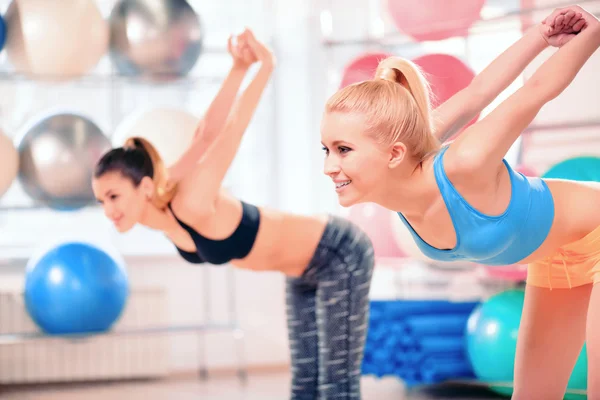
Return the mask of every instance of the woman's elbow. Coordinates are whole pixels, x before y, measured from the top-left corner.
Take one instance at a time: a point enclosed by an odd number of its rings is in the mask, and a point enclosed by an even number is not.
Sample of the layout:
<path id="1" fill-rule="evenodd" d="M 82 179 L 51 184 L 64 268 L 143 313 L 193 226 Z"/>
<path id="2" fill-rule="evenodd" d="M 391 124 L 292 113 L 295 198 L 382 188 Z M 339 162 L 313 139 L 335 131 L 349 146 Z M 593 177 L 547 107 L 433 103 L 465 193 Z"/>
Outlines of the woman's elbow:
<path id="1" fill-rule="evenodd" d="M 560 95 L 568 85 L 568 82 L 563 83 L 560 79 L 553 80 L 540 78 L 541 77 L 533 77 L 524 84 L 523 88 L 528 92 L 529 96 L 534 103 L 544 104 L 551 101 Z"/>

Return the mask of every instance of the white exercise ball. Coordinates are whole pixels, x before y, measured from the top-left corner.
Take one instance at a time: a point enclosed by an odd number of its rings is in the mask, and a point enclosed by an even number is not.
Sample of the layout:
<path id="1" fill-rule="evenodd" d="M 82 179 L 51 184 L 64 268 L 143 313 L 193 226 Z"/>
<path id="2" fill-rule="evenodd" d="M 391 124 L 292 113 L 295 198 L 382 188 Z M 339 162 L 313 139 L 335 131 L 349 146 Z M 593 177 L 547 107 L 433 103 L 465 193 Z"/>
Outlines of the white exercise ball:
<path id="1" fill-rule="evenodd" d="M 41 78 L 65 79 L 79 76 L 91 70 L 108 50 L 109 38 L 109 28 L 94 0 L 62 0 L 58 1 L 40 0 L 13 0 L 6 13 L 5 18 L 7 26 L 7 40 L 6 47 L 8 58 L 17 71 L 23 73 Z"/>
<path id="2" fill-rule="evenodd" d="M 0 133 L 0 160 L 2 160 L 2 168 L 0 168 L 0 197 L 4 195 L 8 190 L 17 176 L 19 168 L 19 157 L 18 152 L 10 138 L 5 135 L 1 130 Z"/>
<path id="3" fill-rule="evenodd" d="M 171 166 L 179 159 L 192 143 L 200 118 L 184 110 L 172 108 L 154 108 L 150 109 L 141 110 L 131 115 L 120 123 L 115 132 L 112 138 L 112 143 L 114 147 L 119 147 L 123 145 L 128 138 L 135 136 L 141 137 L 146 139 L 154 145 L 164 161 L 166 166 Z"/>

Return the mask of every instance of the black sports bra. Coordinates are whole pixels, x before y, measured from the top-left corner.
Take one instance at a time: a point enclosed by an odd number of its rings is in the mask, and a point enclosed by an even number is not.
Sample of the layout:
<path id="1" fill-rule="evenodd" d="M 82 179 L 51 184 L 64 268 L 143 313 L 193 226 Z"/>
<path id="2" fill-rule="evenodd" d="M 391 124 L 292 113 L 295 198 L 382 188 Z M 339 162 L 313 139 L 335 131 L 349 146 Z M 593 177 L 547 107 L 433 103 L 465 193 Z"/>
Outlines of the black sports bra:
<path id="1" fill-rule="evenodd" d="M 230 237 L 220 240 L 214 240 L 206 238 L 201 235 L 188 225 L 181 221 L 174 213 L 169 202 L 168 206 L 177 221 L 190 235 L 198 251 L 194 252 L 185 251 L 175 246 L 178 252 L 186 261 L 196 264 L 204 263 L 217 264 L 223 264 L 235 259 L 242 259 L 250 253 L 257 235 L 260 222 L 260 213 L 257 207 L 246 203 L 242 201 L 243 213 L 240 223 Z"/>

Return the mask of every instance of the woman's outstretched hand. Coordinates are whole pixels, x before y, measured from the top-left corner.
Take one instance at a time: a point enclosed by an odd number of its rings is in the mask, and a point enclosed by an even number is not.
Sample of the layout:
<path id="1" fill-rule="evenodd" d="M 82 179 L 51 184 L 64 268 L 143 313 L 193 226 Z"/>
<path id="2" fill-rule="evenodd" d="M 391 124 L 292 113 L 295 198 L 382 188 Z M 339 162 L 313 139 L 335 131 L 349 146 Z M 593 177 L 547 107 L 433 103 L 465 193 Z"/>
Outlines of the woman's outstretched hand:
<path id="1" fill-rule="evenodd" d="M 579 6 L 568 6 L 570 7 L 559 8 L 555 9 L 547 18 L 543 20 L 539 27 L 543 37 L 549 45 L 556 47 L 561 47 L 568 42 L 580 32 L 585 29 L 590 25 L 598 22 L 597 18 Z"/>

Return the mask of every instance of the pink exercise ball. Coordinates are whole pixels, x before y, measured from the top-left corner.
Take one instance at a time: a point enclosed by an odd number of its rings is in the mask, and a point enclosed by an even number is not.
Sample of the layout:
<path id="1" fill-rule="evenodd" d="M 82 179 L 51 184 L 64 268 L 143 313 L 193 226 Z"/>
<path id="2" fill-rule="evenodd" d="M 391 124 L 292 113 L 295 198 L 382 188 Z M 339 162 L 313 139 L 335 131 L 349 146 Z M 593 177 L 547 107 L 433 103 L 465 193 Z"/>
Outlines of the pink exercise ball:
<path id="1" fill-rule="evenodd" d="M 424 262 L 431 262 L 432 260 L 423 253 L 418 246 L 410 230 L 403 222 L 400 218 L 397 213 L 392 213 L 390 216 L 390 224 L 392 228 L 392 237 L 397 246 L 405 253 L 407 257 Z"/>
<path id="2" fill-rule="evenodd" d="M 342 88 L 351 84 L 367 80 L 373 79 L 374 75 L 379 63 L 386 58 L 392 55 L 385 53 L 366 53 L 352 60 L 344 69 L 344 70 L 340 86 Z"/>
<path id="3" fill-rule="evenodd" d="M 521 164 L 515 167 L 516 171 L 521 173 L 526 176 L 531 177 L 538 177 L 539 175 L 533 168 L 527 165 Z"/>
<path id="4" fill-rule="evenodd" d="M 41 0 L 13 0 L 5 16 L 7 24 L 7 42 L 6 46 L 8 58 L 18 72 L 42 78 L 55 79 L 65 79 L 77 77 L 93 69 L 108 49 L 109 37 L 109 29 L 94 0 L 61 0 L 57 1 Z"/>
<path id="5" fill-rule="evenodd" d="M 433 96 L 432 103 L 432 107 L 435 108 L 449 99 L 461 90 L 467 87 L 472 81 L 476 74 L 473 70 L 459 59 L 451 55 L 445 54 L 428 54 L 417 58 L 413 60 L 423 71 L 430 85 Z M 479 119 L 479 114 L 465 125 L 465 128 L 475 123 Z"/>
<path id="6" fill-rule="evenodd" d="M 390 15 L 396 25 L 397 29 L 418 41 L 433 41 L 445 39 L 452 37 L 463 37 L 468 35 L 469 28 L 479 19 L 485 0 L 457 0 L 453 1 L 445 0 L 387 0 L 387 7 Z"/>
<path id="7" fill-rule="evenodd" d="M 6 193 L 12 184 L 18 173 L 19 165 L 19 157 L 18 152 L 13 144 L 12 140 L 0 131 L 0 160 L 2 160 L 2 168 L 0 168 L 0 197 Z"/>
<path id="8" fill-rule="evenodd" d="M 391 218 L 395 213 L 383 207 L 373 203 L 363 203 L 350 207 L 345 210 L 346 218 L 358 225 L 369 237 L 373 243 L 375 256 L 378 257 L 405 257 L 406 255 L 398 245 L 394 238 L 393 226 Z"/>

